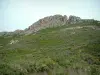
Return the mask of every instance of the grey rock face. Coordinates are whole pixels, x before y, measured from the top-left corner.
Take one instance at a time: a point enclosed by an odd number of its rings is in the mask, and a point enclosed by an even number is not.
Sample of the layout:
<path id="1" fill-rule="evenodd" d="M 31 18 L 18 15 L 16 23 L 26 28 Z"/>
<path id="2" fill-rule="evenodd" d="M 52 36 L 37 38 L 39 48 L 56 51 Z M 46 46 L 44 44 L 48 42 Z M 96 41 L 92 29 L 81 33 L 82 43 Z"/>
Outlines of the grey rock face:
<path id="1" fill-rule="evenodd" d="M 0 32 L 0 36 L 4 36 L 17 35 L 25 35 L 29 34 L 34 33 L 42 29 L 53 27 L 62 26 L 63 25 L 72 24 L 86 22 L 86 23 L 89 22 L 89 23 L 94 22 L 94 19 L 82 19 L 79 17 L 70 15 L 69 18 L 65 15 L 64 16 L 57 14 L 59 15 L 49 16 L 45 17 L 39 20 L 24 30 L 16 30 L 13 32 Z"/>
<path id="2" fill-rule="evenodd" d="M 68 19 L 66 15 L 62 16 L 63 15 L 53 15 L 55 16 L 51 16 L 45 17 L 39 20 L 33 24 L 27 29 L 26 28 L 26 33 L 29 33 L 30 35 L 30 33 L 38 31 L 38 30 L 50 27 L 54 27 L 59 26 L 66 24 Z"/>
<path id="3" fill-rule="evenodd" d="M 25 34 L 25 35 L 33 33 L 39 31 L 39 30 L 47 28 L 60 26 L 68 24 L 74 24 L 81 21 L 81 18 L 80 17 L 72 16 L 73 15 L 69 16 L 69 18 L 65 15 L 63 16 L 58 14 L 58 15 L 51 16 L 45 17 L 39 20 L 24 30 L 16 30 L 13 32 L 6 32 L 0 33 L 0 37 L 2 35 L 9 35 L 18 34 L 22 35 Z"/>
<path id="4" fill-rule="evenodd" d="M 53 15 L 55 16 L 51 16 L 45 17 L 39 20 L 30 26 L 29 28 L 25 29 L 25 33 L 27 34 L 31 34 L 31 33 L 39 31 L 39 30 L 52 27 L 61 26 L 69 23 L 70 24 L 76 23 L 80 21 L 82 19 L 80 17 L 72 16 L 71 15 L 68 20 L 68 17 L 66 15 L 62 16 L 63 15 Z"/>
<path id="5" fill-rule="evenodd" d="M 22 30 L 18 30 L 20 29 L 16 30 L 12 33 L 17 34 L 23 34 L 25 32 Z"/>
<path id="6" fill-rule="evenodd" d="M 69 18 L 68 23 L 70 24 L 74 24 L 81 21 L 81 18 L 79 17 L 74 16 L 70 15 Z"/>

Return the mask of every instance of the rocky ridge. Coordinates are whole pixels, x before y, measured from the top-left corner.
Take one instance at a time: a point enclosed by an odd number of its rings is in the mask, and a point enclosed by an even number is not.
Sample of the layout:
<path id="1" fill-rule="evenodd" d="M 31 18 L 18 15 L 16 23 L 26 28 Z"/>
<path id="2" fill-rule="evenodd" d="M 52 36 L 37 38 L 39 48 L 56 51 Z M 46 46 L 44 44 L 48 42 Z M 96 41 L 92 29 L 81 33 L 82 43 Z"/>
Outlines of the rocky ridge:
<path id="1" fill-rule="evenodd" d="M 1 33 L 0 37 L 2 35 L 7 35 L 20 34 L 20 35 L 25 34 L 26 35 L 34 33 L 42 29 L 53 27 L 55 27 L 69 24 L 73 24 L 82 22 L 86 22 L 95 21 L 92 19 L 82 19 L 79 17 L 71 15 L 69 17 L 65 15 L 64 16 L 62 15 L 56 14 L 58 15 L 48 16 L 43 18 L 38 20 L 38 21 L 34 23 L 30 26 L 24 30 L 16 30 L 13 32 L 0 32 Z"/>
<path id="2" fill-rule="evenodd" d="M 80 17 L 72 16 L 73 15 L 69 16 L 69 19 L 65 14 L 64 16 L 60 15 L 53 15 L 55 16 L 51 16 L 45 17 L 39 20 L 30 26 L 28 27 L 30 28 L 25 29 L 25 33 L 28 34 L 39 31 L 39 30 L 52 27 L 61 26 L 67 24 L 73 24 L 81 21 L 81 18 Z"/>

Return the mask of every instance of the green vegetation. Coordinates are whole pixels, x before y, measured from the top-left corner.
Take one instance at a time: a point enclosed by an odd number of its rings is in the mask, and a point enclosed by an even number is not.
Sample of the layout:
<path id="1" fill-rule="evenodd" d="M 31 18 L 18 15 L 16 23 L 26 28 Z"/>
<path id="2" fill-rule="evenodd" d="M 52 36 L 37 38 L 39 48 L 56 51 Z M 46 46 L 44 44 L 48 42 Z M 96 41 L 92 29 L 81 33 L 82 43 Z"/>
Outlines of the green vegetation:
<path id="1" fill-rule="evenodd" d="M 99 29 L 100 25 L 96 22 L 89 22 L 91 23 L 85 22 L 87 23 L 82 23 L 66 25 L 53 28 L 49 28 L 45 29 L 39 31 L 34 34 L 18 36 L 0 36 L 0 75 L 45 75 L 43 74 L 50 75 L 100 75 L 100 27 Z M 13 44 L 9 44 L 12 39 L 14 40 L 18 40 L 19 42 Z"/>

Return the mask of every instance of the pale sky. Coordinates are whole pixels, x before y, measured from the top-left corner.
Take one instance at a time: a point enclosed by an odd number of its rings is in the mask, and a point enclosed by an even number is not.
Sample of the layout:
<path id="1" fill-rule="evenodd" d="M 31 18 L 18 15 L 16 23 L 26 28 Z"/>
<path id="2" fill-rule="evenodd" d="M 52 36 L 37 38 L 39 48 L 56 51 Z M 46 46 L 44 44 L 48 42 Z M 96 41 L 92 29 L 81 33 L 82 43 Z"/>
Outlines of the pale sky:
<path id="1" fill-rule="evenodd" d="M 26 28 L 38 20 L 44 17 L 57 14 L 66 15 L 73 15 L 81 17 L 81 18 L 92 19 L 100 20 L 100 0 L 0 0 L 0 31 L 13 31 L 17 29 L 24 29 Z"/>

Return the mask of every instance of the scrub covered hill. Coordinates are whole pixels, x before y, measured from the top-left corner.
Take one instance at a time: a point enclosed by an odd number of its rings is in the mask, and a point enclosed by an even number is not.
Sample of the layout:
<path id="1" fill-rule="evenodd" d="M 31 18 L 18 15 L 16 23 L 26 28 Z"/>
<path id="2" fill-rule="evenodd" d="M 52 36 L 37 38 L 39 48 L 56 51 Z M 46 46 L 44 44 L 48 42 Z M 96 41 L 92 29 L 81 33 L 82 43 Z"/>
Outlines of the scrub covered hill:
<path id="1" fill-rule="evenodd" d="M 70 24 L 66 24 L 61 26 L 53 27 L 40 30 L 34 33 L 34 34 L 32 33 L 28 35 L 17 35 L 19 34 L 13 35 L 4 35 L 0 36 L 0 75 L 100 75 L 100 23 L 97 21 L 94 21 L 90 22 L 86 22 Z"/>

